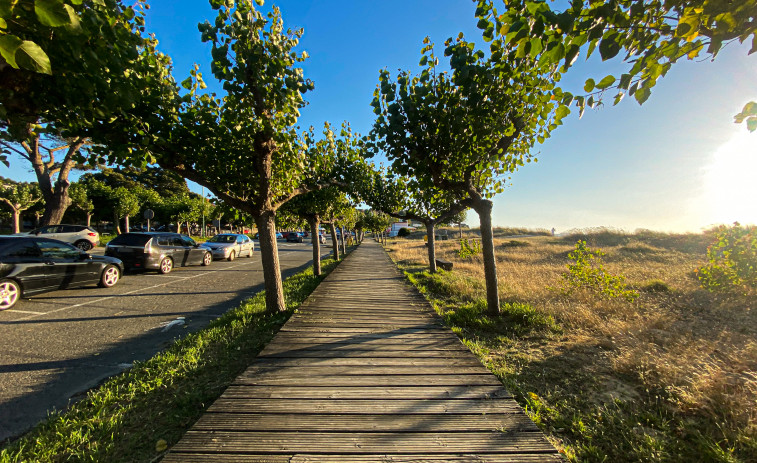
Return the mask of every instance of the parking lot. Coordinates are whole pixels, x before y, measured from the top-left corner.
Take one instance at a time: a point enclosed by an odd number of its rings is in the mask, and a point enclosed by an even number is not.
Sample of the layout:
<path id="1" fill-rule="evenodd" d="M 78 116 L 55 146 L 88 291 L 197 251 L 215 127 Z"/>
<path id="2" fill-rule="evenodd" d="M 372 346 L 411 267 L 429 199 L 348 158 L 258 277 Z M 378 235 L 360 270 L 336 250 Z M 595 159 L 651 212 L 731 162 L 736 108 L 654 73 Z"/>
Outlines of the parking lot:
<path id="1" fill-rule="evenodd" d="M 134 361 L 147 359 L 187 332 L 201 328 L 251 295 L 263 289 L 263 276 L 258 250 L 252 258 L 242 258 L 231 261 L 215 261 L 208 267 L 197 266 L 178 268 L 166 276 L 153 273 L 127 273 L 114 288 L 92 287 L 52 292 L 22 300 L 12 309 L 0 312 L 0 329 L 3 348 L 0 352 L 0 441 L 24 431 L 46 416 L 49 410 L 65 408 L 68 403 L 103 380 L 128 368 Z M 285 277 L 307 267 L 312 261 L 312 247 L 307 239 L 303 244 L 278 242 L 282 273 Z M 323 246 L 323 256 L 331 253 L 331 248 Z M 96 249 L 93 253 L 102 253 L 102 249 Z"/>

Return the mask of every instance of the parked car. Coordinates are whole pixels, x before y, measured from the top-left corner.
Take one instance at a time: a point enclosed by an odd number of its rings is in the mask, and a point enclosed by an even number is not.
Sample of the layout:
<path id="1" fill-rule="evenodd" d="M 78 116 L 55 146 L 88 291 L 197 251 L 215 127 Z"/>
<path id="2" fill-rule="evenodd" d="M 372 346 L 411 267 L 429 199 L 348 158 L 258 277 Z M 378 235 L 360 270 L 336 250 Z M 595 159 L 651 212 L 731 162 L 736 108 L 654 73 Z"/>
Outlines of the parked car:
<path id="1" fill-rule="evenodd" d="M 0 310 L 10 309 L 21 298 L 48 291 L 97 284 L 102 287 L 112 287 L 118 282 L 123 271 L 123 264 L 119 259 L 88 254 L 70 244 L 51 239 L 38 237 L 9 236 L 0 238 Z"/>
<path id="2" fill-rule="evenodd" d="M 303 237 L 301 233 L 295 232 L 289 232 L 286 236 L 286 241 L 289 242 L 293 242 L 302 243 L 303 241 Z"/>
<path id="3" fill-rule="evenodd" d="M 99 233 L 91 227 L 80 225 L 73 225 L 61 224 L 59 225 L 51 225 L 42 227 L 26 232 L 15 234 L 17 236 L 37 236 L 61 241 L 67 243 L 72 244 L 84 252 L 88 251 L 99 244 Z"/>
<path id="4" fill-rule="evenodd" d="M 321 244 L 325 244 L 326 238 L 325 240 L 325 235 L 323 233 L 319 233 L 318 238 L 318 239 Z"/>
<path id="5" fill-rule="evenodd" d="M 122 260 L 126 269 L 153 269 L 164 275 L 171 272 L 173 268 L 179 266 L 199 265 L 208 266 L 212 261 L 212 253 L 210 249 L 201 246 L 188 236 L 176 233 L 144 232 L 146 233 L 125 233 L 116 237 L 106 245 L 105 255 L 115 257 Z"/>
<path id="6" fill-rule="evenodd" d="M 213 258 L 224 259 L 232 261 L 237 257 L 241 257 L 245 254 L 248 258 L 252 257 L 254 249 L 254 243 L 248 236 L 241 234 L 218 234 L 199 246 L 211 250 Z"/>

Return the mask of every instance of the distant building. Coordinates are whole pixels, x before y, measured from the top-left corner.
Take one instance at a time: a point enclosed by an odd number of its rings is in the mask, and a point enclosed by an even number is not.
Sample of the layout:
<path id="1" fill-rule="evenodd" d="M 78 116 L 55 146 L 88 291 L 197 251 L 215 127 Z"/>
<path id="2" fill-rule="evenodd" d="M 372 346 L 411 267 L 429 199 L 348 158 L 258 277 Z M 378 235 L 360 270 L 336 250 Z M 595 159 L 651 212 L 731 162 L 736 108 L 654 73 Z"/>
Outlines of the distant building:
<path id="1" fill-rule="evenodd" d="M 393 223 L 389 229 L 387 229 L 388 235 L 390 237 L 396 237 L 400 229 L 405 228 L 413 229 L 414 230 L 415 228 L 411 223 L 406 221 L 407 222 L 397 222 Z"/>

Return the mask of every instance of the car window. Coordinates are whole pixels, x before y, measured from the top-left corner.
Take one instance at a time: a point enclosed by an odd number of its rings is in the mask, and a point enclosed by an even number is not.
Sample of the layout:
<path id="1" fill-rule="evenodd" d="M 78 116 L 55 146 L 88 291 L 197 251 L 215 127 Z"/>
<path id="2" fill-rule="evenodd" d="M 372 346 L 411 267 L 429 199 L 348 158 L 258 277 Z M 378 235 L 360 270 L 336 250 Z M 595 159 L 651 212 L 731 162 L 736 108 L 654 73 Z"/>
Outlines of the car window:
<path id="1" fill-rule="evenodd" d="M 242 236 L 241 236 L 237 237 L 237 238 L 236 242 L 240 244 L 245 242 L 244 241 L 244 240 Z"/>
<path id="2" fill-rule="evenodd" d="M 116 237 L 107 244 L 111 245 L 132 246 L 144 246 L 152 237 L 151 235 L 139 234 L 130 234 L 122 234 Z"/>
<path id="3" fill-rule="evenodd" d="M 217 235 L 208 240 L 209 242 L 228 243 L 232 243 L 236 240 L 235 239 L 234 235 Z"/>
<path id="4" fill-rule="evenodd" d="M 41 227 L 39 230 L 40 233 L 45 234 L 58 233 L 59 226 L 47 226 L 45 227 Z"/>
<path id="5" fill-rule="evenodd" d="M 196 244 L 194 240 L 191 238 L 187 236 L 183 235 L 181 235 L 181 240 L 183 245 L 192 247 Z"/>
<path id="6" fill-rule="evenodd" d="M 159 237 L 158 238 L 158 245 L 165 246 L 167 246 L 171 244 L 171 240 L 170 237 L 166 236 L 161 236 Z"/>
<path id="7" fill-rule="evenodd" d="M 85 227 L 81 226 L 73 225 L 62 225 L 61 228 L 63 233 L 74 233 L 82 231 Z"/>
<path id="8" fill-rule="evenodd" d="M 65 243 L 61 243 L 47 240 L 39 240 L 37 244 L 44 258 L 55 259 L 70 259 L 78 257 L 81 253 L 78 249 Z"/>
<path id="9" fill-rule="evenodd" d="M 42 255 L 40 250 L 34 242 L 30 241 L 21 241 L 14 244 L 2 252 L 2 259 L 11 259 L 24 258 L 39 257 Z"/>

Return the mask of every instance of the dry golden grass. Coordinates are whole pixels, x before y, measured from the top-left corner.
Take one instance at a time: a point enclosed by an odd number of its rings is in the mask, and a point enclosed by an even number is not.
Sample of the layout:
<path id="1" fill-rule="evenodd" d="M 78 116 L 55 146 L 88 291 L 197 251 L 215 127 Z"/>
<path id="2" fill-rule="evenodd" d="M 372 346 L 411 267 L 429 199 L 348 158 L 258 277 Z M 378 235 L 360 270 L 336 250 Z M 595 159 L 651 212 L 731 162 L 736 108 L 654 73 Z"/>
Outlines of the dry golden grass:
<path id="1" fill-rule="evenodd" d="M 704 263 L 707 235 L 669 235 L 643 231 L 631 236 L 601 231 L 592 235 L 561 238 L 542 236 L 495 239 L 500 297 L 503 302 L 528 304 L 536 311 L 553 317 L 563 329 L 560 333 L 511 337 L 482 345 L 478 352 L 493 369 L 500 368 L 514 375 L 505 383 L 522 391 L 526 405 L 533 407 L 528 394 L 546 404 L 577 407 L 585 412 L 595 407 L 608 411 L 622 403 L 631 407 L 658 406 L 649 412 L 677 420 L 684 433 L 702 434 L 708 450 L 688 449 L 705 456 L 702 460 L 745 461 L 757 456 L 757 316 L 753 298 L 716 296 L 701 289 L 693 271 Z M 591 247 L 604 251 L 603 264 L 608 273 L 624 275 L 629 286 L 641 294 L 635 302 L 605 298 L 586 290 L 565 295 L 559 288 L 576 239 L 587 239 Z M 460 245 L 456 240 L 438 241 L 437 257 L 454 262 L 454 270 L 441 279 L 439 311 L 453 310 L 453 305 L 482 299 L 485 295 L 481 255 L 463 261 L 457 254 Z M 569 431 L 552 429 L 547 418 L 544 427 L 559 445 L 564 445 L 568 456 L 591 460 L 597 437 L 574 423 Z M 647 426 L 631 426 L 632 435 L 614 438 L 653 442 L 646 448 L 635 449 L 635 456 L 620 457 L 620 462 L 640 459 L 685 461 L 684 456 L 667 454 L 655 446 L 665 439 Z M 414 271 L 427 264 L 427 251 L 422 240 L 396 239 L 387 244 L 391 257 L 404 269 Z M 686 452 L 670 443 L 667 452 Z M 574 455 L 570 447 L 585 447 Z M 581 442 L 589 433 L 593 443 Z M 604 455 L 619 457 L 603 449 Z"/>

